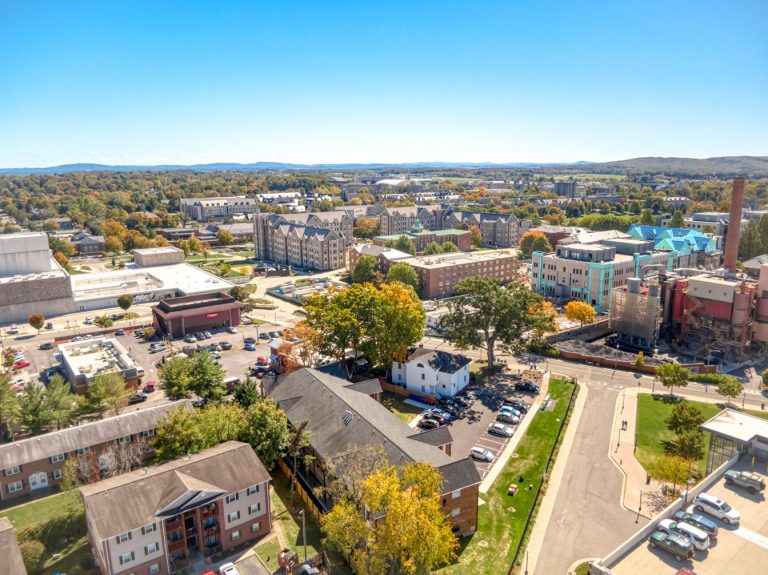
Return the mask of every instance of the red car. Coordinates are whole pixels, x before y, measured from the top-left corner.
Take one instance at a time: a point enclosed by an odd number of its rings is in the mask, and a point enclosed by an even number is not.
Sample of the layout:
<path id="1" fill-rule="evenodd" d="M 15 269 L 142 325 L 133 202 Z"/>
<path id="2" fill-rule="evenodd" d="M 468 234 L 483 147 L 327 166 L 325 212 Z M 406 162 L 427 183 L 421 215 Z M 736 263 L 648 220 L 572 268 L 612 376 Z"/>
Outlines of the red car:
<path id="1" fill-rule="evenodd" d="M 265 366 L 269 365 L 267 358 L 266 358 L 262 356 L 258 357 L 256 361 L 257 365 L 261 366 Z"/>
<path id="2" fill-rule="evenodd" d="M 678 575 L 695 575 L 697 574 L 693 571 L 687 568 L 682 568 L 675 574 Z"/>
<path id="3" fill-rule="evenodd" d="M 29 366 L 31 363 L 30 361 L 25 359 L 14 364 L 12 368 L 14 370 L 19 370 Z"/>

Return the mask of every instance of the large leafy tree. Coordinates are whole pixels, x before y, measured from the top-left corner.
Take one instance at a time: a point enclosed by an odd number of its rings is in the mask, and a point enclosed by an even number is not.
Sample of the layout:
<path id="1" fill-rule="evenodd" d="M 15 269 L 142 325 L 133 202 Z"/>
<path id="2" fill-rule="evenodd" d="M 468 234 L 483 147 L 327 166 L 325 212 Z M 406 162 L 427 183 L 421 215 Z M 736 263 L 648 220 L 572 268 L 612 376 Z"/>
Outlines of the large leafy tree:
<path id="1" fill-rule="evenodd" d="M 680 434 L 692 430 L 696 430 L 705 420 L 704 416 L 698 408 L 689 402 L 685 401 L 681 401 L 674 406 L 670 414 L 665 421 L 669 429 L 675 433 Z"/>
<path id="2" fill-rule="evenodd" d="M 189 375 L 190 385 L 190 389 L 196 393 L 199 397 L 213 401 L 218 401 L 224 398 L 226 394 L 226 387 L 224 383 L 225 372 L 221 366 L 215 360 L 211 354 L 203 352 L 195 354 L 192 358 L 182 360 L 190 363 L 190 370 Z"/>
<path id="3" fill-rule="evenodd" d="M 448 563 L 454 558 L 457 543 L 440 505 L 440 497 L 442 478 L 437 470 L 424 463 L 412 463 L 398 470 L 392 466 L 376 470 L 362 481 L 359 501 L 344 499 L 336 503 L 331 511 L 320 519 L 329 543 L 348 557 L 355 573 L 362 575 L 385 575 L 389 573 L 412 575 L 421 574 Z M 375 522 L 365 522 L 361 509 L 383 514 L 383 518 Z"/>
<path id="4" fill-rule="evenodd" d="M 284 331 L 283 338 L 287 342 L 280 348 L 279 353 L 284 356 L 286 361 L 293 364 L 293 368 L 297 369 L 300 367 L 315 367 L 320 362 L 321 358 L 320 349 L 322 344 L 321 337 L 317 330 L 308 325 L 306 321 L 301 321 Z M 287 369 L 289 372 L 293 369 Z"/>
<path id="5" fill-rule="evenodd" d="M 39 313 L 33 313 L 29 315 L 28 320 L 29 325 L 38 331 L 38 335 L 45 323 L 45 319 L 43 314 Z"/>
<path id="6" fill-rule="evenodd" d="M 164 417 L 157 423 L 154 436 L 152 440 L 152 444 L 156 451 L 157 458 L 162 461 L 178 458 L 191 453 L 195 453 L 204 448 L 205 444 L 204 431 L 198 424 L 196 412 L 184 407 L 181 407 L 167 411 Z"/>
<path id="7" fill-rule="evenodd" d="M 742 394 L 744 390 L 744 385 L 732 376 L 726 376 L 717 384 L 717 393 L 722 396 L 727 398 L 728 403 L 730 404 L 733 398 Z"/>
<path id="8" fill-rule="evenodd" d="M 119 410 L 127 405 L 129 396 L 131 392 L 126 386 L 123 378 L 118 373 L 113 373 L 96 376 L 89 385 L 85 398 L 82 404 L 82 410 L 85 414 L 96 415 L 100 418 L 103 417 L 106 412 L 111 409 L 115 415 L 119 415 Z"/>
<path id="9" fill-rule="evenodd" d="M 414 291 L 418 291 L 420 284 L 418 275 L 414 269 L 408 264 L 401 262 L 397 262 L 391 266 L 385 280 L 388 283 L 400 282 L 405 285 L 412 287 Z"/>
<path id="10" fill-rule="evenodd" d="M 376 218 L 359 218 L 355 224 L 353 232 L 355 237 L 364 238 L 372 238 L 380 233 L 380 221 Z"/>
<path id="11" fill-rule="evenodd" d="M 675 453 L 681 457 L 689 461 L 697 460 L 703 457 L 705 443 L 704 434 L 698 429 L 691 429 L 678 434 L 675 444 Z"/>
<path id="12" fill-rule="evenodd" d="M 510 348 L 519 342 L 522 335 L 530 330 L 550 331 L 554 329 L 552 315 L 536 311 L 542 308 L 543 298 L 522 284 L 511 284 L 503 288 L 495 278 L 477 276 L 463 280 L 454 287 L 458 296 L 449 303 L 449 311 L 440 320 L 446 339 L 460 349 L 485 349 L 489 368 L 494 365 L 496 344 L 500 344 L 504 348 Z"/>
<path id="13" fill-rule="evenodd" d="M 267 468 L 272 468 L 274 464 L 286 451 L 290 442 L 290 433 L 288 421 L 283 411 L 270 399 L 266 399 L 253 404 L 246 413 L 246 429 L 243 440 L 249 443 Z"/>
<path id="14" fill-rule="evenodd" d="M 45 392 L 43 387 L 35 385 L 30 385 L 25 388 L 25 394 L 20 397 L 19 406 L 19 424 L 24 430 L 33 434 L 38 434 L 49 429 L 54 422 L 54 418 L 46 402 Z"/>
<path id="15" fill-rule="evenodd" d="M 588 303 L 584 301 L 573 300 L 567 303 L 565 307 L 565 314 L 566 318 L 572 321 L 578 321 L 581 325 L 593 323 L 596 315 L 595 309 Z"/>
<path id="16" fill-rule="evenodd" d="M 186 358 L 174 357 L 165 361 L 160 370 L 159 376 L 162 387 L 168 397 L 175 400 L 178 399 L 188 398 L 192 395 L 190 366 L 192 365 Z"/>
<path id="17" fill-rule="evenodd" d="M 387 246 L 412 255 L 415 255 L 416 249 L 414 242 L 406 235 L 401 235 L 395 240 L 389 240 L 385 242 L 386 247 Z"/>
<path id="18" fill-rule="evenodd" d="M 0 441 L 4 442 L 12 440 L 13 434 L 13 430 L 18 421 L 19 415 L 19 402 L 15 392 L 9 385 L 9 376 L 0 376 Z"/>
<path id="19" fill-rule="evenodd" d="M 72 424 L 76 417 L 79 405 L 77 397 L 70 393 L 70 386 L 61 375 L 56 374 L 50 379 L 45 396 L 45 402 L 48 409 L 57 429 L 61 429 Z"/>
<path id="20" fill-rule="evenodd" d="M 376 280 L 378 272 L 378 263 L 377 259 L 369 255 L 363 255 L 358 260 L 354 268 L 351 273 L 351 278 L 354 283 L 374 282 Z"/>
<path id="21" fill-rule="evenodd" d="M 525 259 L 529 259 L 534 251 L 545 252 L 552 252 L 552 247 L 547 237 L 543 232 L 537 231 L 529 231 L 522 235 L 520 242 L 520 249 L 521 257 Z"/>
<path id="22" fill-rule="evenodd" d="M 124 294 L 117 298 L 117 304 L 122 310 L 127 311 L 132 306 L 133 302 L 133 296 L 130 294 Z"/>
<path id="23" fill-rule="evenodd" d="M 672 362 L 664 363 L 664 364 L 656 369 L 656 375 L 663 385 L 670 389 L 670 395 L 674 395 L 674 387 L 685 387 L 688 385 L 690 373 L 687 369 L 678 363 Z"/>

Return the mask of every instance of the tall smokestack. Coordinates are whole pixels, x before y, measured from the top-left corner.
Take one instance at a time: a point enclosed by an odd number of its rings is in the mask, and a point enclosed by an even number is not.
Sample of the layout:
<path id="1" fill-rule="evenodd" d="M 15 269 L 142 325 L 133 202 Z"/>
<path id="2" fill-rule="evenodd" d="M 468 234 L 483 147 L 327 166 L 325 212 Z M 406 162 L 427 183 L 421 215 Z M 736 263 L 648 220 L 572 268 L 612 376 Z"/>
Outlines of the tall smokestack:
<path id="1" fill-rule="evenodd" d="M 745 180 L 742 178 L 735 178 L 733 181 L 733 189 L 731 201 L 730 212 L 725 253 L 724 267 L 730 272 L 736 272 L 736 266 L 738 258 L 738 252 L 743 205 Z"/>

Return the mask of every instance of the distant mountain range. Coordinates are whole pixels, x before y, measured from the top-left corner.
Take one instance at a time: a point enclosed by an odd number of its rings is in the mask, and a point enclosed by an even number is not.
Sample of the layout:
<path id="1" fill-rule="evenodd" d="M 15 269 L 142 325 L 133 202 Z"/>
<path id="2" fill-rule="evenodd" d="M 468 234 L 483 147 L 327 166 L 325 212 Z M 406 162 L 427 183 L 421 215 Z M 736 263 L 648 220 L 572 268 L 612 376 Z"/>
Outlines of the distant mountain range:
<path id="1" fill-rule="evenodd" d="M 625 174 L 634 173 L 665 173 L 681 175 L 768 175 L 768 156 L 728 156 L 701 159 L 669 157 L 646 157 L 610 162 L 595 163 L 586 161 L 570 163 L 495 163 L 430 162 L 396 163 L 300 164 L 274 162 L 236 163 L 218 163 L 183 165 L 110 165 L 81 163 L 39 168 L 10 168 L 0 169 L 0 174 L 18 175 L 63 173 L 93 171 L 236 171 L 345 170 L 430 169 L 468 168 L 473 169 L 491 168 L 526 169 L 545 169 L 567 173 Z"/>

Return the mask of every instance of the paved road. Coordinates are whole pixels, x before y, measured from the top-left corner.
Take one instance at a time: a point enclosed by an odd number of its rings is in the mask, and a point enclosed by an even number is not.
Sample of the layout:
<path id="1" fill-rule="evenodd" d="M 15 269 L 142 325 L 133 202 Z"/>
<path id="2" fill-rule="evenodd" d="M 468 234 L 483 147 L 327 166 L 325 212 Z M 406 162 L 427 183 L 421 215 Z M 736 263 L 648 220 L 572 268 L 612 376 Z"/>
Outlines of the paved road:
<path id="1" fill-rule="evenodd" d="M 608 456 L 612 419 L 619 391 L 627 385 L 604 380 L 604 371 L 588 367 L 580 373 L 581 386 L 587 386 L 587 399 L 570 453 L 566 454 L 568 458 L 545 537 L 536 565 L 535 575 L 564 575 L 571 564 L 580 558 L 603 556 L 632 534 L 647 520 L 634 514 L 623 509 L 620 505 L 623 477 Z"/>

